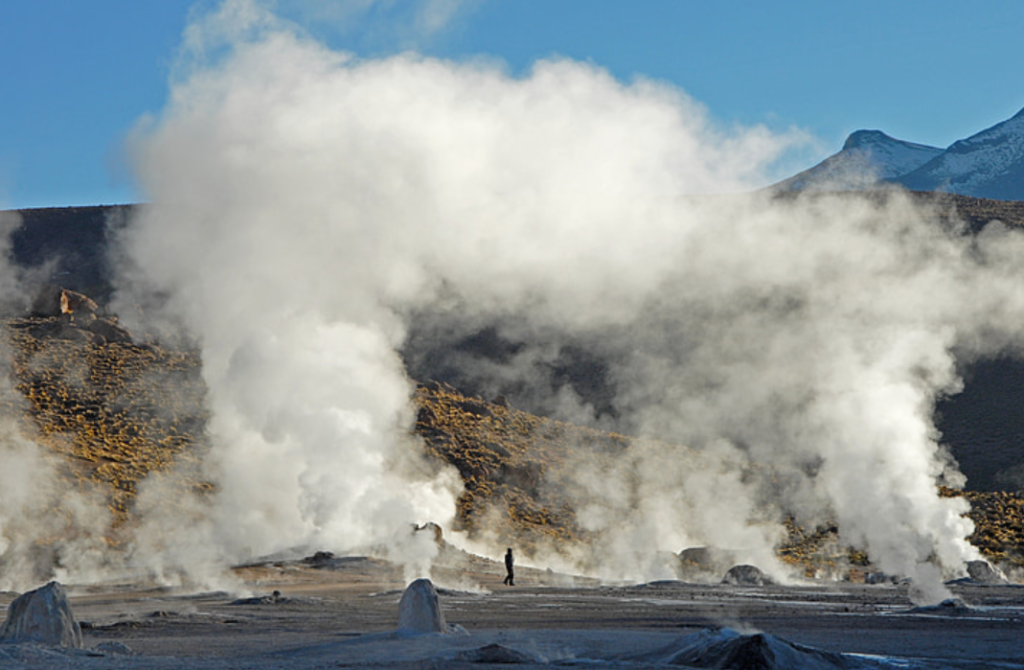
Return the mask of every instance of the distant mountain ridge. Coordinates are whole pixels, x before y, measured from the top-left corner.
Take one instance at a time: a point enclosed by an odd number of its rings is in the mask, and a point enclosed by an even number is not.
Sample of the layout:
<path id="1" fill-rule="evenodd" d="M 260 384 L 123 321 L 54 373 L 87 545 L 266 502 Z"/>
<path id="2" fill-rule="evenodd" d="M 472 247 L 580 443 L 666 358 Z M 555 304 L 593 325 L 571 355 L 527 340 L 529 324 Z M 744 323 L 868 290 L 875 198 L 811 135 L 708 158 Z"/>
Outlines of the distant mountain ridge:
<path id="1" fill-rule="evenodd" d="M 1003 200 L 1024 200 L 1024 108 L 1010 119 L 953 144 L 944 152 L 912 171 L 895 180 L 911 190 L 939 190 L 976 197 Z"/>
<path id="2" fill-rule="evenodd" d="M 1024 108 L 1012 117 L 943 149 L 896 139 L 878 130 L 859 130 L 851 134 L 840 151 L 816 165 L 772 187 L 781 191 L 828 190 L 862 190 L 890 183 L 897 184 L 915 191 L 938 191 L 973 197 L 1000 200 L 1024 200 Z"/>

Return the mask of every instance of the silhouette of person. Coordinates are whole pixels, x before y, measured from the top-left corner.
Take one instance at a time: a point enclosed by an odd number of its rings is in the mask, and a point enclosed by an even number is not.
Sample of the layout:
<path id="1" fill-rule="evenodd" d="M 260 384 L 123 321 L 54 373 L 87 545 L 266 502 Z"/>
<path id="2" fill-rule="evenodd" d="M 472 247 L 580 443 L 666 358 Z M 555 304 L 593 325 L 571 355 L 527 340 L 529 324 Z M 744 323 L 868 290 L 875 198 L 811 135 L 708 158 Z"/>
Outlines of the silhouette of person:
<path id="1" fill-rule="evenodd" d="M 503 582 L 505 585 L 514 586 L 514 561 L 512 548 L 508 548 L 504 558 L 507 575 Z"/>

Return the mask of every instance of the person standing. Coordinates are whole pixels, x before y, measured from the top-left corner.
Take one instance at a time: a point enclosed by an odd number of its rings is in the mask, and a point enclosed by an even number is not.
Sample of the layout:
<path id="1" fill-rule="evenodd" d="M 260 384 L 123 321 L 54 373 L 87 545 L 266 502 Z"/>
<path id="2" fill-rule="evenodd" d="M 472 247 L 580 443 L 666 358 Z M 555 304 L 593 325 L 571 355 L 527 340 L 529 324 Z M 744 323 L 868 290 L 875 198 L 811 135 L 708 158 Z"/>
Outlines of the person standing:
<path id="1" fill-rule="evenodd" d="M 504 558 L 507 575 L 506 576 L 503 583 L 510 586 L 514 586 L 514 561 L 512 548 L 508 548 Z"/>

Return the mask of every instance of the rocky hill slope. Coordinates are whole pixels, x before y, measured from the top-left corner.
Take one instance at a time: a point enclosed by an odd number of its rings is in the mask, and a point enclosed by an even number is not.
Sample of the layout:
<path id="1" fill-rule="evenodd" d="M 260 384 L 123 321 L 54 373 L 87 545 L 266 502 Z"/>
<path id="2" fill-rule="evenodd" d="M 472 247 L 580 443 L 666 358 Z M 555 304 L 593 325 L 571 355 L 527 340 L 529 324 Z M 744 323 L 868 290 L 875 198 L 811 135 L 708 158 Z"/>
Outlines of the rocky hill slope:
<path id="1" fill-rule="evenodd" d="M 156 345 L 139 346 L 128 342 L 107 341 L 59 316 L 11 318 L 4 323 L 4 342 L 11 355 L 11 383 L 20 395 L 5 394 L 4 414 L 20 419 L 24 433 L 51 452 L 64 457 L 64 472 L 81 486 L 96 487 L 105 492 L 112 515 L 114 534 L 129 519 L 139 484 L 149 473 L 200 459 L 204 451 L 203 437 L 206 414 L 203 405 L 205 389 L 201 379 L 198 352 L 173 350 Z"/>

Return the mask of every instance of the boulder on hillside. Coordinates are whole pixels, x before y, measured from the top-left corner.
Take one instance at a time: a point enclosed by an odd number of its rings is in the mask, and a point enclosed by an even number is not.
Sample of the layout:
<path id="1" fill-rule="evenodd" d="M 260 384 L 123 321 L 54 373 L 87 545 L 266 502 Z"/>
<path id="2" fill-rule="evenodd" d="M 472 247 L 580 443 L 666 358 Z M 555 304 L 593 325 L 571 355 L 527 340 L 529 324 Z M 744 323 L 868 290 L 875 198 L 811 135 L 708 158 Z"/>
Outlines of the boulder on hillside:
<path id="1" fill-rule="evenodd" d="M 81 293 L 65 289 L 63 289 L 60 294 L 59 298 L 60 302 L 60 313 L 77 322 L 91 323 L 96 318 L 96 314 L 99 310 L 98 305 L 89 297 Z"/>
<path id="2" fill-rule="evenodd" d="M 99 310 L 97 303 L 84 294 L 53 284 L 45 284 L 39 290 L 32 304 L 31 312 L 37 316 L 49 317 L 64 316 L 76 321 L 92 322 Z"/>
<path id="3" fill-rule="evenodd" d="M 118 324 L 116 317 L 98 318 L 92 321 L 87 327 L 89 331 L 99 338 L 108 343 L 132 343 L 132 337 L 129 331 Z"/>
<path id="4" fill-rule="evenodd" d="M 722 583 L 727 584 L 745 586 L 761 586 L 770 585 L 774 583 L 772 579 L 755 566 L 746 564 L 742 564 L 733 567 L 729 569 L 723 578 Z"/>
<path id="5" fill-rule="evenodd" d="M 116 316 L 100 316 L 97 303 L 84 294 L 55 285 L 49 284 L 43 286 L 38 293 L 32 305 L 32 314 L 54 320 L 38 329 L 40 337 L 51 337 L 84 343 L 102 344 L 111 343 L 132 343 L 132 334 L 120 325 Z"/>
<path id="6" fill-rule="evenodd" d="M 60 294 L 64 289 L 60 286 L 52 284 L 45 284 L 40 287 L 33 300 L 31 307 L 31 313 L 36 316 L 49 317 L 61 316 L 61 305 Z"/>
<path id="7" fill-rule="evenodd" d="M 399 631 L 406 633 L 418 634 L 431 633 L 447 633 L 447 626 L 435 587 L 429 579 L 422 578 L 414 581 L 408 586 L 403 594 L 399 604 Z"/>
<path id="8" fill-rule="evenodd" d="M 82 636 L 81 627 L 73 615 L 69 601 L 61 583 L 54 581 L 42 587 L 19 596 L 9 606 L 6 620 L 0 628 L 0 643 L 33 643 L 45 645 L 78 648 L 82 648 Z"/>

